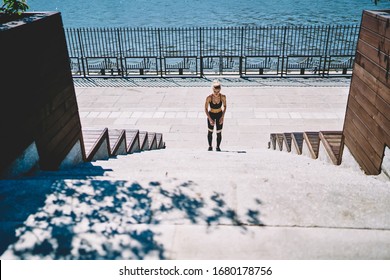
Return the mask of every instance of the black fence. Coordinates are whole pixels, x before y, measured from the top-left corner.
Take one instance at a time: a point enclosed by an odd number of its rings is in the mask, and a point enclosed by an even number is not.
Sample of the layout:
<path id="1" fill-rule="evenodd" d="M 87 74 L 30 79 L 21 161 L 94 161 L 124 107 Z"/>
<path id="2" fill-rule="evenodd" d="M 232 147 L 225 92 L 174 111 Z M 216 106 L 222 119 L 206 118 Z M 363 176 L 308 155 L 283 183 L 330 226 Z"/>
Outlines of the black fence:
<path id="1" fill-rule="evenodd" d="M 235 75 L 243 77 L 256 77 L 313 76 L 319 77 L 334 76 L 351 76 L 359 30 L 359 26 L 285 26 L 275 27 L 262 27 L 182 28 L 69 28 L 65 29 L 69 52 L 72 74 L 76 77 L 150 77 L 228 75 Z"/>

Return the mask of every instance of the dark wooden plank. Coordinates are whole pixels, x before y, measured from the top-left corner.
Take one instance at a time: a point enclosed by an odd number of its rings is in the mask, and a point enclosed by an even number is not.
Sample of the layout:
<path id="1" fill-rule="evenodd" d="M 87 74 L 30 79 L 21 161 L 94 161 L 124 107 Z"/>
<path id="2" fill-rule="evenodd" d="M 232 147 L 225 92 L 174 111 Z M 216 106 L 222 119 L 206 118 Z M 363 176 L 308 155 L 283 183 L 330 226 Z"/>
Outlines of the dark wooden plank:
<path id="1" fill-rule="evenodd" d="M 389 56 L 390 48 L 390 33 L 388 11 L 385 18 L 383 11 L 364 11 L 355 60 L 354 70 L 349 95 L 343 133 L 345 142 L 352 154 L 367 174 L 379 174 L 385 145 L 390 143 L 390 60 Z"/>
<path id="2" fill-rule="evenodd" d="M 139 134 L 139 130 L 126 130 L 127 151 L 129 153 L 139 152 L 141 150 L 140 147 Z"/>
<path id="3" fill-rule="evenodd" d="M 157 144 L 156 133 L 152 132 L 148 132 L 148 140 L 149 150 L 152 150 L 157 149 Z"/>
<path id="4" fill-rule="evenodd" d="M 140 131 L 139 133 L 139 137 L 140 149 L 144 151 L 147 150 L 149 150 L 148 133 L 149 132 L 144 131 Z"/>
<path id="5" fill-rule="evenodd" d="M 76 99 L 74 92 L 73 84 L 72 84 L 68 83 L 64 85 L 64 89 L 63 89 L 53 96 L 46 97 L 39 113 L 39 120 L 41 121 L 49 118 L 49 116 L 51 120 L 55 111 L 64 104 L 66 104 L 69 100 L 73 102 L 77 102 Z M 54 92 L 54 89 L 49 91 Z"/>
<path id="6" fill-rule="evenodd" d="M 109 129 L 108 133 L 109 137 L 110 145 L 110 154 L 113 155 L 117 155 L 119 149 L 123 142 L 124 143 L 126 147 L 126 137 L 125 130 L 121 129 Z"/>
<path id="7" fill-rule="evenodd" d="M 367 167 L 364 163 L 370 163 L 370 161 L 365 159 L 360 156 L 363 156 L 359 153 L 360 149 L 359 144 L 351 138 L 345 138 L 345 145 L 350 151 L 353 157 L 364 172 L 367 175 L 377 175 L 378 172 L 374 166 Z"/>
<path id="8" fill-rule="evenodd" d="M 366 156 L 372 163 L 376 168 L 380 168 L 381 163 L 382 161 L 381 156 L 377 155 L 380 154 L 378 153 L 383 154 L 384 144 L 382 147 L 382 152 L 378 152 L 374 150 L 374 148 L 369 141 L 355 125 L 350 119 L 346 119 L 346 126 L 344 130 L 344 134 L 354 138 L 358 143 L 359 141 L 359 145 L 362 149 L 361 153 L 362 151 Z"/>
<path id="9" fill-rule="evenodd" d="M 68 139 L 66 137 L 72 129 L 73 130 L 77 130 L 77 131 L 81 129 L 81 125 L 79 121 L 79 117 L 77 113 L 72 116 L 72 117 L 62 128 L 60 132 L 58 132 L 53 138 L 52 137 L 48 143 L 44 142 L 45 143 L 41 143 L 41 139 L 37 140 L 37 146 L 40 152 L 40 153 L 44 153 L 48 152 L 49 153 L 54 150 L 56 146 L 68 145 L 67 144 Z"/>
<path id="10" fill-rule="evenodd" d="M 63 161 L 64 157 L 60 157 L 64 154 L 64 151 L 68 148 L 66 147 L 72 146 L 75 144 L 74 140 L 76 135 L 82 131 L 79 129 L 73 129 L 64 131 L 63 137 L 67 139 L 67 142 L 63 141 L 58 145 L 54 145 L 46 146 L 45 149 L 41 150 L 39 154 L 40 154 L 40 168 L 44 170 L 56 170 L 61 162 Z"/>
<path id="11" fill-rule="evenodd" d="M 390 88 L 390 83 L 389 72 L 385 69 L 380 67 L 374 63 L 366 57 L 361 52 L 357 51 L 356 54 L 355 60 L 355 64 L 359 65 L 365 69 L 373 75 L 388 88 Z"/>
<path id="12" fill-rule="evenodd" d="M 353 83 L 351 83 L 350 90 L 350 92 L 355 94 L 355 92 L 364 96 L 371 102 L 369 103 L 375 104 L 375 100 L 377 95 L 376 92 L 365 83 L 363 82 L 357 74 L 356 76 L 355 74 Z"/>
<path id="13" fill-rule="evenodd" d="M 378 139 L 382 139 L 385 143 L 390 143 L 390 121 L 379 112 L 375 106 L 370 103 L 364 96 L 360 95 L 353 91 L 351 91 L 348 101 L 347 110 L 350 108 L 354 111 L 356 115 L 358 115 L 370 130 Z"/>
<path id="14" fill-rule="evenodd" d="M 368 44 L 362 40 L 358 40 L 357 51 L 370 60 L 376 65 L 381 68 L 385 70 L 387 73 L 389 70 L 389 55 L 385 53 L 379 48 Z"/>
<path id="15" fill-rule="evenodd" d="M 373 163 L 364 151 L 364 148 L 360 146 L 360 142 L 355 138 L 353 134 L 347 130 L 343 131 L 345 139 L 344 140 L 347 147 L 348 147 L 356 161 L 357 161 L 366 174 L 371 175 L 378 175 L 380 172 L 380 167 L 374 165 Z"/>
<path id="16" fill-rule="evenodd" d="M 312 158 L 316 159 L 318 158 L 319 144 L 320 139 L 319 138 L 319 132 L 304 132 L 303 135 L 305 141 L 308 147 L 311 154 Z"/>
<path id="17" fill-rule="evenodd" d="M 292 140 L 291 133 L 283 133 L 283 138 L 286 148 L 288 152 L 291 152 L 291 142 Z"/>
<path id="18" fill-rule="evenodd" d="M 71 133 L 75 135 L 72 138 L 72 135 L 68 135 L 67 139 L 71 139 L 66 147 L 65 145 L 63 150 L 58 152 L 58 157 L 59 161 L 57 162 L 58 166 L 62 163 L 63 159 L 66 157 L 77 142 L 78 141 L 80 141 L 80 146 L 83 159 L 84 162 L 86 158 L 85 157 L 83 148 L 81 140 L 82 138 L 81 130 L 77 131 Z"/>
<path id="19" fill-rule="evenodd" d="M 354 73 L 353 77 L 352 78 L 351 84 L 354 84 L 355 80 L 354 82 L 355 77 L 357 77 L 363 81 L 370 88 L 378 95 L 387 103 L 390 103 L 390 89 L 386 85 L 382 83 L 374 76 L 358 64 L 355 64 Z"/>
<path id="20" fill-rule="evenodd" d="M 27 144 L 19 140 L 10 142 L 9 153 L 13 155 L 10 160 L 23 151 L 23 146 L 28 145 L 35 141 L 43 164 L 42 168 L 52 167 L 63 160 L 63 155 L 67 152 L 67 148 L 74 145 L 75 135 L 80 132 L 77 104 L 71 75 L 65 38 L 60 15 L 57 14 L 29 24 L 18 27 L 12 31 L 1 32 L 2 41 L 1 48 L 7 54 L 1 62 L 3 66 L 1 72 L 3 88 L 12 88 L 12 94 L 8 94 L 6 100 L 2 100 L 1 113 L 1 120 L 5 119 L 3 113 L 12 120 L 11 125 L 18 128 L 21 132 L 21 138 L 28 140 Z M 20 77 L 16 74 L 21 68 L 25 74 L 21 83 Z M 11 36 L 16 32 L 19 40 L 12 40 Z M 5 124 L 2 129 L 9 124 Z"/>
<path id="21" fill-rule="evenodd" d="M 77 119 L 74 119 L 76 114 L 78 117 L 78 108 L 76 102 L 73 107 L 67 109 L 63 108 L 59 108 L 54 114 L 52 120 L 50 117 L 45 120 L 42 120 L 38 127 L 37 134 L 37 138 L 42 142 L 40 143 L 46 144 L 50 143 L 53 138 L 60 133 L 64 128 L 71 120 L 75 122 L 80 122 L 79 116 Z"/>
<path id="22" fill-rule="evenodd" d="M 362 40 L 366 43 L 384 52 L 385 53 L 390 53 L 390 39 L 386 39 L 385 37 L 378 35 L 380 34 L 375 33 L 370 30 L 366 28 L 362 27 L 360 31 L 360 35 L 359 36 L 360 40 Z"/>
<path id="23" fill-rule="evenodd" d="M 271 133 L 270 136 L 270 148 L 274 150 L 276 149 L 276 135 L 275 133 Z"/>
<path id="24" fill-rule="evenodd" d="M 163 149 L 164 147 L 163 138 L 163 134 L 161 133 L 156 133 L 157 147 L 157 149 Z"/>
<path id="25" fill-rule="evenodd" d="M 98 141 L 91 152 L 91 153 L 88 159 L 89 159 L 89 161 L 93 160 L 96 154 L 100 149 L 102 146 L 105 150 L 106 149 L 108 156 L 110 156 L 110 146 L 108 134 L 108 130 L 109 129 L 105 128 L 102 133 L 102 135 L 98 140 Z M 104 148 L 103 145 L 105 141 L 106 145 Z"/>
<path id="26" fill-rule="evenodd" d="M 378 111 L 380 113 L 386 118 L 390 121 L 390 103 L 386 102 L 382 97 L 375 92 L 366 84 L 361 80 L 359 76 L 355 76 L 357 77 L 354 77 L 354 81 L 351 85 L 351 94 L 364 96 Z M 389 94 L 390 96 L 390 91 Z"/>
<path id="27" fill-rule="evenodd" d="M 361 26 L 362 26 L 371 31 L 375 33 L 379 34 L 380 30 L 379 31 L 380 27 L 378 20 L 371 14 L 364 11 L 362 17 Z"/>
<path id="28" fill-rule="evenodd" d="M 46 170 L 57 170 L 60 165 L 65 158 L 69 153 L 74 146 L 81 138 L 81 129 L 79 130 L 73 130 L 69 131 L 69 134 L 65 138 L 69 139 L 65 145 L 55 147 L 55 150 L 51 151 L 48 151 L 48 152 L 50 156 L 48 157 L 41 157 L 40 160 L 40 165 L 41 169 Z M 82 148 L 81 154 L 84 160 L 85 158 L 83 154 L 83 150 Z"/>
<path id="29" fill-rule="evenodd" d="M 107 129 L 82 129 L 82 133 L 85 145 L 87 159 L 89 162 L 98 149 L 102 141 L 104 141 L 105 134 L 107 131 Z M 108 139 L 108 134 L 107 137 Z"/>
<path id="30" fill-rule="evenodd" d="M 279 151 L 282 151 L 283 149 L 283 134 L 281 133 L 277 133 L 276 136 L 277 148 L 278 146 Z"/>
<path id="31" fill-rule="evenodd" d="M 297 150 L 299 155 L 303 154 L 302 153 L 303 139 L 303 132 L 293 132 L 292 135 L 292 142 L 295 146 Z"/>
<path id="32" fill-rule="evenodd" d="M 348 125 L 351 121 L 355 126 L 371 145 L 379 157 L 382 156 L 382 152 L 384 143 L 378 139 L 367 126 L 367 124 L 370 125 L 370 123 L 364 123 L 359 116 L 357 116 L 353 110 L 348 110 L 346 115 L 347 125 L 345 129 L 349 129 Z"/>
<path id="33" fill-rule="evenodd" d="M 76 111 L 78 114 L 78 109 L 77 100 L 73 97 L 69 97 L 68 99 L 64 101 L 61 105 L 57 106 L 55 110 L 50 114 L 50 116 L 45 119 L 45 122 L 47 129 L 51 129 L 54 127 L 58 126 L 58 122 L 68 115 L 73 115 Z"/>
<path id="34" fill-rule="evenodd" d="M 341 163 L 341 154 L 342 146 L 341 148 L 343 132 L 342 134 L 342 131 L 320 131 L 319 135 L 320 139 L 321 142 L 327 152 L 333 163 L 333 164 L 338 165 Z"/>
<path id="35" fill-rule="evenodd" d="M 380 11 L 365 11 L 363 12 L 362 21 L 361 25 L 374 32 L 379 34 L 379 35 L 390 39 L 390 28 L 388 28 L 388 21 L 389 20 L 384 17 L 382 17 L 378 14 L 382 12 Z"/>

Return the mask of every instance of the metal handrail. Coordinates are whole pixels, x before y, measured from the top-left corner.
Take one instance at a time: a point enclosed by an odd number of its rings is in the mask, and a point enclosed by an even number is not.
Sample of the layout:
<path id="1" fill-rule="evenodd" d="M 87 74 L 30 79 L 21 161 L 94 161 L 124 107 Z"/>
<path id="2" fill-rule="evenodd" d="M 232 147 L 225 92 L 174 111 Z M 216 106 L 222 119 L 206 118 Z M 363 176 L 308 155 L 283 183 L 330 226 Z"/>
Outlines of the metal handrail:
<path id="1" fill-rule="evenodd" d="M 260 68 L 253 75 L 268 76 L 288 76 L 293 73 L 294 69 L 289 67 L 293 58 L 304 57 L 311 61 L 315 57 L 319 58 L 320 64 L 316 71 L 315 76 L 337 75 L 351 75 L 344 67 L 341 74 L 337 72 L 341 69 L 327 69 L 331 58 L 333 68 L 340 62 L 340 66 L 345 66 L 342 62 L 349 57 L 353 60 L 355 55 L 359 29 L 357 25 L 330 25 L 325 26 L 282 26 L 224 27 L 163 28 L 65 28 L 68 49 L 74 76 L 88 76 L 89 60 L 96 64 L 105 65 L 104 58 L 116 58 L 118 71 L 105 71 L 111 69 L 101 69 L 96 76 L 108 76 L 127 75 L 125 59 L 134 58 L 157 58 L 157 64 L 154 73 L 158 76 L 163 76 L 167 72 L 165 58 L 177 58 L 185 61 L 196 58 L 196 62 L 191 62 L 198 68 L 193 70 L 193 75 L 224 74 L 245 76 L 250 74 L 250 70 L 257 64 Z M 284 71 L 275 71 L 271 68 L 261 66 L 264 59 L 270 64 L 276 65 Z M 252 61 L 249 69 L 245 69 L 246 61 L 246 57 L 251 57 Z M 135 72 L 137 76 L 145 73 L 143 66 L 139 64 L 140 70 Z M 168 65 L 170 74 L 175 73 L 173 65 Z M 310 71 L 300 71 L 300 75 L 311 75 Z M 177 74 L 182 76 L 183 72 L 178 70 L 184 68 L 178 65 Z M 208 62 L 219 62 L 217 66 Z M 348 70 L 352 70 L 352 66 L 348 64 Z"/>

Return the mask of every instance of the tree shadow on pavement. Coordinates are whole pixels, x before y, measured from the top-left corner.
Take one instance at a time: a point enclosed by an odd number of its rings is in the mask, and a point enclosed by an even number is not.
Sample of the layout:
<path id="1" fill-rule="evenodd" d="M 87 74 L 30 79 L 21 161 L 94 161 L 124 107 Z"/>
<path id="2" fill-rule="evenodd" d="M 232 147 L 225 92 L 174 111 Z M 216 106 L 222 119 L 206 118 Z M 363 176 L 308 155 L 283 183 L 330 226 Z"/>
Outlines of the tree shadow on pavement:
<path id="1" fill-rule="evenodd" d="M 2 255 L 2 259 L 156 259 L 167 259 L 167 249 L 164 245 L 164 239 L 173 238 L 162 231 L 164 226 L 187 224 L 205 225 L 209 227 L 213 225 L 226 224 L 234 225 L 246 231 L 248 224 L 261 225 L 259 209 L 250 209 L 241 217 L 226 201 L 223 194 L 214 192 L 205 195 L 198 192 L 195 181 L 188 181 L 180 182 L 174 178 L 165 182 L 153 181 L 142 185 L 134 181 L 101 180 L 79 179 L 73 180 L 59 180 L 54 182 L 46 181 L 48 185 L 39 187 L 46 190 L 41 192 L 42 197 L 35 208 L 31 208 L 22 225 L 16 229 L 15 238 Z"/>

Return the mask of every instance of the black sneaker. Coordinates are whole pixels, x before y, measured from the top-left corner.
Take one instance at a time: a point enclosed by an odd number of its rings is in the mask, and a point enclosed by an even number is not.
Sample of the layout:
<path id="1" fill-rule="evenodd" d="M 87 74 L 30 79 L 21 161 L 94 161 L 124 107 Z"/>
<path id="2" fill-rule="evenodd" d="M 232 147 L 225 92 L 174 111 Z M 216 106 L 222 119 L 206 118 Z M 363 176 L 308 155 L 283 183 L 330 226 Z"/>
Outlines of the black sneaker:
<path id="1" fill-rule="evenodd" d="M 216 149 L 217 152 L 220 152 L 221 150 L 218 146 Z"/>
<path id="2" fill-rule="evenodd" d="M 208 149 L 208 151 L 212 151 L 214 149 L 210 146 Z"/>

